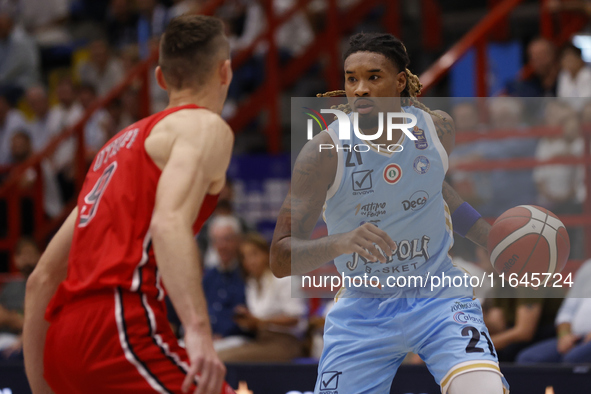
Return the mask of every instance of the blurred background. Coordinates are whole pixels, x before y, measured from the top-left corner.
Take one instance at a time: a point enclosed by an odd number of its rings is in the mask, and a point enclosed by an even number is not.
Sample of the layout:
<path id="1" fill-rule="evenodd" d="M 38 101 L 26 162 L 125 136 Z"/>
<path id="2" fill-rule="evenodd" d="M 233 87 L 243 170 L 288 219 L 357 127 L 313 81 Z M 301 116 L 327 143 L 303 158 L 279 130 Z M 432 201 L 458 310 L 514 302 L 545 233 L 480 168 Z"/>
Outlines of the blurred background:
<path id="1" fill-rule="evenodd" d="M 287 294 L 281 307 L 257 309 L 250 288 L 268 274 L 268 243 L 290 181 L 290 99 L 343 88 L 342 54 L 349 36 L 357 32 L 379 31 L 393 33 L 405 43 L 411 60 L 410 70 L 421 78 L 425 103 L 432 97 L 448 97 L 446 109 L 456 121 L 457 147 L 450 160 L 449 183 L 491 222 L 508 208 L 521 204 L 536 204 L 556 212 L 567 226 L 571 240 L 571 258 L 565 271 L 576 273 L 591 255 L 591 141 L 591 24 L 591 0 L 99 0 L 0 0 L 0 350 L 9 363 L 0 365 L 0 391 L 6 378 L 22 379 L 22 364 L 19 360 L 24 284 L 45 246 L 73 207 L 89 163 L 102 145 L 124 127 L 167 106 L 167 94 L 158 88 L 154 76 L 159 38 L 170 19 L 187 12 L 219 16 L 224 21 L 231 44 L 234 76 L 223 115 L 236 133 L 235 152 L 216 213 L 198 237 L 204 268 L 215 287 L 205 289 L 213 325 L 219 324 L 219 338 L 232 337 L 219 350 L 236 348 L 259 339 L 251 324 L 284 313 L 294 318 L 294 323 L 274 339 L 275 348 L 234 361 L 300 361 L 301 376 L 311 376 L 310 384 L 290 387 L 303 392 L 316 379 L 313 365 L 320 351 L 323 316 L 330 305 L 315 298 L 289 302 Z M 515 362 L 520 351 L 537 342 L 555 337 L 559 304 L 538 303 L 541 312 L 533 327 L 518 327 L 515 318 L 524 304 L 489 305 L 491 324 L 500 331 L 517 329 L 517 339 L 503 361 Z M 548 378 L 562 373 L 565 393 L 572 387 L 591 386 L 589 369 L 559 369 L 535 369 L 521 387 L 545 386 Z M 455 261 L 483 271 L 491 271 L 486 251 L 458 238 L 452 253 Z M 398 380 L 397 393 L 436 393 L 431 378 L 421 390 Z M 229 372 L 229 381 L 268 372 L 237 367 Z M 420 366 L 406 371 L 416 384 L 427 370 Z M 591 344 L 591 321 L 588 316 L 580 335 Z M 10 381 L 7 390 L 26 392 L 26 383 Z M 510 368 L 508 374 L 519 382 L 523 375 Z M 289 391 L 258 388 L 257 394 Z M 591 363 L 591 349 L 586 358 L 566 361 Z M 244 319 L 232 317 L 245 304 Z M 314 236 L 322 236 L 327 231 L 320 223 Z M 182 339 L 182 329 L 171 313 L 171 319 Z M 261 354 L 280 352 L 278 357 L 264 358 Z M 275 377 L 290 370 L 273 370 Z M 276 378 L 276 386 L 290 378 Z M 409 356 L 409 364 L 421 361 Z M 230 279 L 223 275 L 235 269 Z"/>

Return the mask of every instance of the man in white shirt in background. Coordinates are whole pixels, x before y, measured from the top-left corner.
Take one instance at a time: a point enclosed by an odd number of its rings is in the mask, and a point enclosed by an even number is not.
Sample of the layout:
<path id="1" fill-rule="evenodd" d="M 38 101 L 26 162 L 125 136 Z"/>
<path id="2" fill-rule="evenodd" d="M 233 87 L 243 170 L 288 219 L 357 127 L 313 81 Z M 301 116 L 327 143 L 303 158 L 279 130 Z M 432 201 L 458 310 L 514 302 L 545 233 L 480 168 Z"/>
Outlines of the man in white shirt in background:
<path id="1" fill-rule="evenodd" d="M 586 101 L 580 98 L 591 98 L 591 69 L 582 58 L 582 53 L 581 49 L 569 43 L 563 47 L 560 57 L 560 63 L 561 69 L 558 77 L 557 90 L 557 96 L 561 98 L 573 98 L 572 100 L 568 100 L 576 110 L 581 110 Z"/>
<path id="2" fill-rule="evenodd" d="M 556 318 L 557 337 L 540 342 L 525 349 L 518 354 L 516 361 L 523 364 L 530 363 L 591 363 L 591 260 L 587 260 L 580 268 L 575 276 L 573 285 L 563 302 Z"/>

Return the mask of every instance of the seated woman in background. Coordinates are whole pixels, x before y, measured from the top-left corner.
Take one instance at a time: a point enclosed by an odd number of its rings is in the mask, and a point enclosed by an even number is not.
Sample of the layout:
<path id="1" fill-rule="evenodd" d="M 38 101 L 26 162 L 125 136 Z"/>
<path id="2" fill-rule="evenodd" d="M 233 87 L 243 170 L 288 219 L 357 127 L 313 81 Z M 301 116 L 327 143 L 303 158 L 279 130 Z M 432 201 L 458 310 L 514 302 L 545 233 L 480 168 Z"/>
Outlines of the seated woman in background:
<path id="1" fill-rule="evenodd" d="M 302 355 L 302 347 L 300 339 L 305 326 L 306 307 L 303 298 L 292 298 L 291 291 L 291 281 L 289 277 L 278 279 L 271 272 L 269 266 L 269 244 L 260 234 L 250 233 L 244 237 L 240 247 L 241 263 L 245 274 L 246 290 L 246 306 L 238 306 L 235 310 L 235 321 L 243 329 L 254 332 L 255 336 L 253 340 L 239 346 L 217 352 L 223 362 L 272 362 L 289 361 Z"/>

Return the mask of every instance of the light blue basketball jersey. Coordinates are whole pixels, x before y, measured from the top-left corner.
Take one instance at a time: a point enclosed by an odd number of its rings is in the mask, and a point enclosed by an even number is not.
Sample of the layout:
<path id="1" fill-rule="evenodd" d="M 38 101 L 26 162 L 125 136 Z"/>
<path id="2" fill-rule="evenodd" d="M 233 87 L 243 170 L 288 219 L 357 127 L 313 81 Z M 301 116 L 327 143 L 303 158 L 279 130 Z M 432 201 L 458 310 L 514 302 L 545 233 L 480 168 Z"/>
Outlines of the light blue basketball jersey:
<path id="1" fill-rule="evenodd" d="M 386 146 L 378 146 L 369 141 L 363 141 L 356 136 L 351 125 L 351 140 L 344 141 L 338 140 L 338 122 L 332 123 L 327 130 L 335 145 L 339 146 L 337 171 L 334 183 L 328 191 L 324 214 L 329 235 L 348 232 L 367 222 L 373 223 L 388 234 L 396 244 L 393 256 L 385 263 L 367 261 L 357 254 L 341 255 L 334 260 L 337 270 L 347 276 L 374 276 L 380 279 L 381 288 L 365 285 L 363 290 L 378 294 L 398 292 L 393 280 L 387 281 L 387 277 L 433 275 L 453 268 L 448 252 L 453 242 L 453 234 L 449 210 L 442 196 L 442 185 L 448 166 L 447 154 L 439 139 L 431 116 L 423 110 L 412 107 L 403 107 L 403 111 L 417 116 L 417 124 L 411 131 L 417 140 L 412 140 L 403 134 L 399 143 L 403 148 L 390 148 L 399 152 L 389 152 Z"/>
<path id="2" fill-rule="evenodd" d="M 396 153 L 378 152 L 376 147 L 360 139 L 351 130 L 351 141 L 338 141 L 338 124 L 332 123 L 327 130 L 335 144 L 339 146 L 337 173 L 334 183 L 328 191 L 324 215 L 329 234 L 349 232 L 366 222 L 371 222 L 386 232 L 396 243 L 394 255 L 386 264 L 369 262 L 355 254 L 340 256 L 334 260 L 338 270 L 348 276 L 361 277 L 365 274 L 379 277 L 381 289 L 367 284 L 361 288 L 351 286 L 341 293 L 326 319 L 323 352 L 319 363 L 315 394 L 368 394 L 389 392 L 396 371 L 409 351 L 417 353 L 424 361 L 445 394 L 456 376 L 476 370 L 490 371 L 499 374 L 506 394 L 509 388 L 499 369 L 496 352 L 484 322 L 479 301 L 473 298 L 471 288 L 439 287 L 432 291 L 425 287 L 409 286 L 403 289 L 387 286 L 388 278 L 433 275 L 461 276 L 465 273 L 453 266 L 448 253 L 453 241 L 450 215 L 442 195 L 442 185 L 448 165 L 447 155 L 437 136 L 430 114 L 414 107 L 403 107 L 404 112 L 415 114 L 418 122 L 412 133 L 417 137 L 416 141 L 404 136 L 399 143 L 403 149 Z M 346 144 L 358 145 L 360 153 L 344 151 Z"/>

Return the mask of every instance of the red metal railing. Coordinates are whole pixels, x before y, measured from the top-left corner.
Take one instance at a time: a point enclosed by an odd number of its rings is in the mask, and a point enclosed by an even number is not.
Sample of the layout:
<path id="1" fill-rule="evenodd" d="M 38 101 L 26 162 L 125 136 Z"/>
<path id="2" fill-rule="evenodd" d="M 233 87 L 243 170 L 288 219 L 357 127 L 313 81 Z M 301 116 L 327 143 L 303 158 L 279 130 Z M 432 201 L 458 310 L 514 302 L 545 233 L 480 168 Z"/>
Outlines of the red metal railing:
<path id="1" fill-rule="evenodd" d="M 326 28 L 301 55 L 280 67 L 278 50 L 275 37 L 277 30 L 298 12 L 304 12 L 306 7 L 311 0 L 298 0 L 292 8 L 280 15 L 276 15 L 273 6 L 273 0 L 262 0 L 262 4 L 265 11 L 267 24 L 266 28 L 249 47 L 233 55 L 233 68 L 239 67 L 252 56 L 256 47 L 261 43 L 266 43 L 268 48 L 265 57 L 265 82 L 250 97 L 241 104 L 235 117 L 228 121 L 235 132 L 240 132 L 245 126 L 263 112 L 268 114 L 264 128 L 268 143 L 268 149 L 272 154 L 281 150 L 281 126 L 279 114 L 280 92 L 292 85 L 315 63 L 328 57 L 325 74 L 330 89 L 336 89 L 340 87 L 342 79 L 342 69 L 338 44 L 342 35 L 350 31 L 378 5 L 385 5 L 384 24 L 393 32 L 399 33 L 399 23 L 398 0 L 367 0 L 356 5 L 345 11 L 338 10 L 338 0 L 329 0 L 326 12 Z M 150 74 L 158 59 L 158 53 L 154 52 L 132 70 L 121 83 L 105 96 L 99 99 L 88 108 L 81 120 L 52 140 L 45 149 L 12 170 L 9 176 L 0 186 L 0 199 L 6 200 L 7 208 L 8 235 L 0 241 L 0 250 L 12 251 L 21 233 L 20 199 L 24 196 L 33 194 L 35 205 L 35 231 L 34 236 L 41 245 L 67 216 L 75 206 L 76 201 L 70 201 L 62 214 L 51 220 L 43 214 L 43 187 L 40 175 L 32 191 L 21 191 L 18 184 L 24 173 L 31 168 L 39 169 L 43 160 L 51 156 L 61 143 L 72 137 L 77 139 L 76 171 L 75 178 L 77 190 L 81 188 L 86 170 L 83 127 L 96 110 L 107 106 L 133 84 L 140 81 L 140 116 L 144 117 L 150 115 Z M 200 10 L 200 14 L 213 14 L 224 0 L 211 0 Z"/>
<path id="2" fill-rule="evenodd" d="M 420 77 L 423 87 L 423 93 L 429 90 L 447 74 L 451 68 L 455 64 L 471 49 L 475 49 L 476 53 L 475 61 L 476 79 L 476 97 L 488 97 L 488 62 L 486 56 L 486 49 L 491 35 L 501 26 L 505 25 L 511 13 L 524 0 L 491 0 L 491 4 L 497 3 L 485 17 L 459 41 L 443 55 L 426 71 Z M 540 29 L 542 35 L 559 45 L 564 44 L 576 32 L 581 30 L 587 21 L 585 16 L 569 14 L 559 16 L 560 28 L 556 35 L 555 21 L 544 5 L 548 0 L 540 0 Z M 529 66 L 525 66 L 521 72 L 523 78 L 530 76 L 532 71 Z"/>
<path id="3" fill-rule="evenodd" d="M 252 56 L 258 44 L 266 43 L 268 48 L 264 60 L 266 78 L 262 85 L 241 104 L 235 116 L 228 122 L 237 133 L 263 112 L 267 113 L 263 129 L 268 141 L 268 149 L 270 153 L 280 152 L 282 138 L 279 111 L 280 92 L 291 86 L 313 65 L 326 58 L 325 76 L 329 89 L 338 89 L 342 84 L 342 70 L 338 46 L 341 37 L 353 29 L 377 6 L 384 6 L 382 22 L 391 33 L 400 36 L 400 0 L 364 0 L 346 10 L 339 10 L 337 0 L 329 0 L 327 4 L 325 29 L 316 36 L 314 41 L 301 55 L 280 67 L 277 45 L 275 39 L 276 31 L 297 12 L 303 11 L 311 0 L 297 0 L 291 9 L 280 15 L 275 15 L 272 0 L 263 0 L 262 4 L 266 14 L 267 27 L 249 47 L 233 55 L 233 66 L 239 67 Z M 141 117 L 150 114 L 150 73 L 158 58 L 158 53 L 152 53 L 149 58 L 130 71 L 125 80 L 106 96 L 94 103 L 79 122 L 54 139 L 44 150 L 13 170 L 8 178 L 0 187 L 0 199 L 7 201 L 9 230 L 7 238 L 0 239 L 0 250 L 12 250 L 20 232 L 20 210 L 18 206 L 22 194 L 17 185 L 25 171 L 30 168 L 39 168 L 44 158 L 50 157 L 60 144 L 72 136 L 76 137 L 79 149 L 76 158 L 76 183 L 79 190 L 85 175 L 84 139 L 83 126 L 96 110 L 105 106 L 118 97 L 136 81 L 140 81 Z M 486 95 L 486 45 L 489 36 L 522 0 L 490 0 L 492 10 L 483 20 L 421 76 L 425 91 L 434 85 L 472 46 L 477 48 L 477 83 L 479 95 Z M 67 209 L 58 217 L 50 220 L 44 216 L 42 209 L 42 181 L 40 175 L 34 190 L 36 205 L 35 238 L 42 243 L 75 205 L 75 201 L 69 202 Z M 559 41 L 566 40 L 579 25 L 573 23 L 561 29 L 558 35 L 554 34 L 554 18 L 543 12 L 541 22 L 543 33 Z M 222 4 L 224 0 L 209 0 L 201 10 L 201 14 L 211 14 Z M 436 39 L 425 35 L 424 40 L 431 45 L 437 44 Z M 437 4 L 432 0 L 423 0 L 423 5 Z M 433 19 L 437 24 L 441 21 Z"/>

